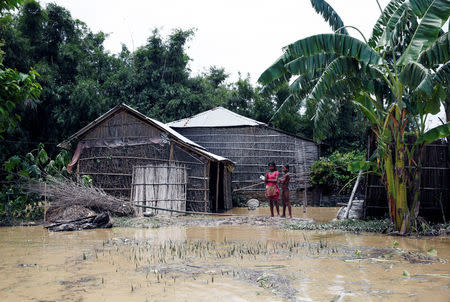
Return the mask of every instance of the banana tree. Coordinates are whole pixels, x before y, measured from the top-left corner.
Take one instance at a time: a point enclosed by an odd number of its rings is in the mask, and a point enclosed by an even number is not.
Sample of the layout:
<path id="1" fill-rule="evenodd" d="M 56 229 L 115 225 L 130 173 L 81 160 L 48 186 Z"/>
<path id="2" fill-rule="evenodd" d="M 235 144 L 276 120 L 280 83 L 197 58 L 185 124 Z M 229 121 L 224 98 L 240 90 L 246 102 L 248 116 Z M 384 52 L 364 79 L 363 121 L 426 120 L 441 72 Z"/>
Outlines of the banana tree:
<path id="1" fill-rule="evenodd" d="M 282 106 L 290 106 L 314 101 L 317 107 L 314 119 L 315 137 L 319 139 L 332 128 L 332 113 L 333 103 L 340 99 L 352 100 L 356 107 L 366 116 L 377 139 L 376 158 L 379 170 L 387 190 L 390 216 L 397 231 L 408 232 L 417 220 L 420 203 L 419 197 L 421 157 L 425 145 L 450 134 L 450 122 L 444 123 L 431 129 L 426 128 L 427 116 L 439 113 L 441 103 L 445 105 L 449 98 L 450 64 L 450 37 L 443 27 L 450 15 L 450 0 L 391 0 L 381 14 L 368 41 L 359 31 L 362 40 L 348 35 L 342 22 L 332 8 L 323 0 L 311 0 L 314 7 L 332 26 L 336 33 L 315 35 L 297 41 L 283 48 L 283 54 L 258 78 L 266 90 L 276 89 L 282 82 L 289 82 L 291 93 Z"/>

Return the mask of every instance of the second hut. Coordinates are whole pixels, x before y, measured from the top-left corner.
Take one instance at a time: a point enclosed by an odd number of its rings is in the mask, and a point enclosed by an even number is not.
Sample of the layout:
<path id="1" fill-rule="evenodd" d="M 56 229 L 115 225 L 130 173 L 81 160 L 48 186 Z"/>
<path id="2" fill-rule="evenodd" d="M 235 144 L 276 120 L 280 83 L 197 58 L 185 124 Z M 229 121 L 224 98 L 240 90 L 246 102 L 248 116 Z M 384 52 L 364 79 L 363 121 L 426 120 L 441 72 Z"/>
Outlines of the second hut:
<path id="1" fill-rule="evenodd" d="M 290 188 L 292 198 L 306 202 L 312 198 L 310 187 L 309 170 L 319 156 L 319 146 L 309 139 L 287 133 L 270 127 L 266 124 L 240 115 L 221 107 L 217 107 L 191 117 L 169 123 L 167 125 L 191 140 L 204 147 L 210 152 L 226 157 L 235 162 L 236 166 L 232 176 L 232 181 L 234 192 L 243 193 L 248 198 L 252 197 L 263 198 L 265 188 L 260 179 L 267 169 L 268 163 L 274 161 L 281 172 L 281 164 L 290 164 L 290 171 L 293 175 Z"/>

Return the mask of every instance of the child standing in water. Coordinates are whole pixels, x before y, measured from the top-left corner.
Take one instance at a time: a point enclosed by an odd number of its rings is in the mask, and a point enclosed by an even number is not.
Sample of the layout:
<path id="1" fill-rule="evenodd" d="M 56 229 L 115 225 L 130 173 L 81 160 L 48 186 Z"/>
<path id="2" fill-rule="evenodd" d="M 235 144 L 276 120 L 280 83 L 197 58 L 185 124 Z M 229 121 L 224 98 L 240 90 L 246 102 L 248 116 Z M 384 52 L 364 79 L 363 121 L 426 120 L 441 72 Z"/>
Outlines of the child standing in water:
<path id="1" fill-rule="evenodd" d="M 277 214 L 279 217 L 279 206 L 278 202 L 280 191 L 279 193 L 278 183 L 278 179 L 279 173 L 275 168 L 275 164 L 276 163 L 272 162 L 268 164 L 268 170 L 265 175 L 266 192 L 266 196 L 269 200 L 270 205 L 271 217 L 274 217 L 274 213 L 273 208 L 275 203 Z"/>
<path id="2" fill-rule="evenodd" d="M 292 218 L 292 213 L 289 195 L 289 186 L 290 178 L 289 169 L 289 165 L 283 165 L 282 170 L 284 174 L 282 178 L 281 176 L 280 183 L 282 191 L 282 197 L 283 213 L 281 217 L 286 217 L 286 207 L 288 207 L 289 215 L 290 218 Z"/>

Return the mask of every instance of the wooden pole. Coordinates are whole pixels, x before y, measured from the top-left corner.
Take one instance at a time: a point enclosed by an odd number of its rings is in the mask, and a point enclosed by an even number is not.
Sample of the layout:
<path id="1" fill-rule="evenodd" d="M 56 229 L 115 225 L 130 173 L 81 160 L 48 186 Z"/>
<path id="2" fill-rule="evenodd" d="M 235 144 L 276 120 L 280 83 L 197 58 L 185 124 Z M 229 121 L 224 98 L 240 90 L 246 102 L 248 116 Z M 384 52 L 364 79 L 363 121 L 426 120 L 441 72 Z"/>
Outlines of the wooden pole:
<path id="1" fill-rule="evenodd" d="M 217 171 L 216 175 L 217 173 L 216 186 L 216 212 L 218 212 L 218 206 L 219 192 L 219 188 L 220 182 L 219 184 L 220 173 L 219 175 L 220 169 L 220 163 L 218 160 L 217 165 Z"/>
<path id="2" fill-rule="evenodd" d="M 249 215 L 244 214 L 240 215 L 236 214 L 212 213 L 205 212 L 187 211 L 178 210 L 162 208 L 151 206 L 145 205 L 135 204 L 136 207 L 144 208 L 148 208 L 156 210 L 173 212 L 178 213 L 194 215 L 201 215 L 220 216 L 224 216 L 228 217 L 233 216 L 243 216 L 247 217 Z"/>
<path id="3" fill-rule="evenodd" d="M 174 149 L 173 143 L 171 140 L 170 145 L 170 150 L 169 161 L 171 162 L 173 161 Z"/>
<path id="4" fill-rule="evenodd" d="M 348 219 L 349 213 L 352 206 L 353 199 L 360 181 L 362 173 L 362 170 L 360 170 L 355 184 L 352 191 L 347 207 L 347 209 L 344 217 L 346 218 L 344 219 Z"/>
<path id="5" fill-rule="evenodd" d="M 210 162 L 209 159 L 207 165 L 204 166 L 204 178 L 205 176 L 204 185 L 204 212 L 207 212 L 207 191 L 208 193 L 207 187 L 207 183 L 208 181 L 206 177 L 207 177 L 207 170 L 211 169 L 210 168 Z"/>
<path id="6" fill-rule="evenodd" d="M 79 165 L 79 160 L 77 163 L 76 175 L 76 179 L 78 183 L 80 182 L 80 178 Z"/>
<path id="7" fill-rule="evenodd" d="M 135 182 L 134 177 L 136 169 L 137 168 L 133 167 L 132 172 L 131 190 L 130 195 L 130 201 L 132 204 L 134 197 L 134 192 L 135 184 L 134 184 Z"/>
<path id="8" fill-rule="evenodd" d="M 304 194 L 303 209 L 303 213 L 306 213 L 307 202 L 307 183 L 306 178 L 307 178 L 306 159 L 306 150 L 304 145 L 304 141 L 302 139 L 301 143 L 303 156 L 303 166 L 302 164 L 304 175 L 303 173 L 304 189 Z"/>
<path id="9" fill-rule="evenodd" d="M 47 185 L 48 184 L 44 183 L 44 222 L 46 222 L 46 213 L 48 208 L 46 195 Z"/>

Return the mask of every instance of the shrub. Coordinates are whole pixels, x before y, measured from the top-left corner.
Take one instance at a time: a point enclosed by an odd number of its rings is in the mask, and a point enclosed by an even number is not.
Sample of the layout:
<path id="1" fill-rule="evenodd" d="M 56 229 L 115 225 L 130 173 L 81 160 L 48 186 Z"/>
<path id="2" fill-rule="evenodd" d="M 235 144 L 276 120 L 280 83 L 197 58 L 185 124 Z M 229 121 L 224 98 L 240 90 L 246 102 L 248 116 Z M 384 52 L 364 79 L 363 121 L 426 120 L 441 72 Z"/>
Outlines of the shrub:
<path id="1" fill-rule="evenodd" d="M 46 174 L 58 177 L 68 177 L 66 167 L 70 160 L 67 151 L 63 150 L 53 160 L 49 158 L 43 144 L 39 144 L 37 148 L 28 153 L 23 157 L 17 155 L 13 156 L 3 163 L 4 170 L 8 173 L 5 178 L 5 181 L 0 190 L 0 224 L 9 224 L 16 220 L 36 220 L 42 218 L 43 212 L 43 203 L 41 197 L 36 194 L 32 194 L 28 193 L 23 190 L 24 185 L 32 179 L 37 180 L 43 180 Z"/>
<path id="2" fill-rule="evenodd" d="M 346 153 L 341 153 L 336 151 L 327 157 L 322 157 L 317 161 L 315 162 L 310 170 L 310 176 L 312 184 L 320 186 L 324 193 L 337 193 L 346 194 L 350 193 L 357 176 L 358 172 L 357 170 L 351 168 L 355 162 L 365 162 L 365 152 L 353 151 Z"/>

